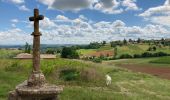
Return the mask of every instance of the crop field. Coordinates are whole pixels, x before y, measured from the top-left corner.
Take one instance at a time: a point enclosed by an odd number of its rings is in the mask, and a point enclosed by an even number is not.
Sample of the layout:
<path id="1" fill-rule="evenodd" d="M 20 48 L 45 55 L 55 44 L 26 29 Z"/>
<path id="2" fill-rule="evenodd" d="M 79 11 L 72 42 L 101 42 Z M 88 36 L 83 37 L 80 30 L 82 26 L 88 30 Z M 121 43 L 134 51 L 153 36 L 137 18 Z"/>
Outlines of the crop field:
<path id="1" fill-rule="evenodd" d="M 111 64 L 109 65 L 113 65 L 117 66 L 131 70 L 135 72 L 140 72 L 149 74 L 162 78 L 166 79 L 170 79 L 170 65 L 169 61 L 170 57 L 160 57 L 158 58 L 147 58 L 143 59 L 145 58 L 137 59 L 131 59 L 127 60 L 129 59 L 114 61 L 108 61 L 107 63 Z"/>

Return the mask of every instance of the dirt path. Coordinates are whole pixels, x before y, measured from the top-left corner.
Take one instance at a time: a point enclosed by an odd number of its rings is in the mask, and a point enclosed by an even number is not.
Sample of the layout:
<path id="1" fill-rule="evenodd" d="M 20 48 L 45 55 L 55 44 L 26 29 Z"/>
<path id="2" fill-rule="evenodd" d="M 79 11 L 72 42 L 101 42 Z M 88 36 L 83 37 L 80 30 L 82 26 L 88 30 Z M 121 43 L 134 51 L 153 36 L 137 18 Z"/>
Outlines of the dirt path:
<path id="1" fill-rule="evenodd" d="M 119 67 L 125 68 L 131 70 L 135 72 L 140 72 L 149 74 L 160 77 L 160 78 L 169 79 L 170 81 L 170 68 L 166 67 L 157 67 L 146 65 L 131 64 L 122 64 L 118 66 L 121 66 Z"/>

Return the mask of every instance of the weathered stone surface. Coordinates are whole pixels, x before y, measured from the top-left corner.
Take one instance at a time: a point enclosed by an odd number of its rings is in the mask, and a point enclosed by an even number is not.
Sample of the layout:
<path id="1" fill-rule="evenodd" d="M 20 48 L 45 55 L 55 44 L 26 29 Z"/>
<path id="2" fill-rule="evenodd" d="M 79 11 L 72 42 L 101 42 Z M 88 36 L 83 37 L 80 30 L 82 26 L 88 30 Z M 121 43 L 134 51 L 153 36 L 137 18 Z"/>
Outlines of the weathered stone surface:
<path id="1" fill-rule="evenodd" d="M 45 83 L 45 77 L 43 73 L 39 72 L 37 72 L 33 71 L 30 76 L 28 80 L 28 86 L 31 87 L 40 87 L 44 85 Z"/>
<path id="2" fill-rule="evenodd" d="M 41 73 L 40 68 L 40 37 L 41 33 L 39 31 L 39 20 L 43 20 L 44 16 L 40 15 L 39 16 L 39 11 L 38 9 L 34 9 L 34 16 L 29 18 L 30 21 L 34 21 L 34 32 L 31 34 L 34 36 L 33 41 L 33 70 L 29 78 L 28 77 L 28 81 L 26 81 L 21 84 L 17 86 L 15 90 L 10 92 L 8 98 L 8 100 L 58 100 L 58 95 L 63 89 L 64 88 L 53 85 L 50 85 L 45 82 L 45 78 L 43 73 Z"/>
<path id="3" fill-rule="evenodd" d="M 58 94 L 62 92 L 63 90 L 64 89 L 60 86 L 57 86 L 53 85 L 45 84 L 41 87 L 30 87 L 27 85 L 27 81 L 26 81 L 21 84 L 17 86 L 15 90 L 10 92 L 9 95 L 9 96 L 8 100 L 58 100 Z"/>

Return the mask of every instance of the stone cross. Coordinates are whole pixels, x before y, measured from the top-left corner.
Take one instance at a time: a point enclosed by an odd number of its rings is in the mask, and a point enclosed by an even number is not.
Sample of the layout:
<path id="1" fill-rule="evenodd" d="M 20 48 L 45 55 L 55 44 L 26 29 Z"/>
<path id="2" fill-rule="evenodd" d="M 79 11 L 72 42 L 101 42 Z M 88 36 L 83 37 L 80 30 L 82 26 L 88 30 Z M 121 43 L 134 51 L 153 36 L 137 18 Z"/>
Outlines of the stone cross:
<path id="1" fill-rule="evenodd" d="M 33 70 L 27 81 L 25 81 L 21 84 L 17 85 L 15 90 L 10 92 L 8 98 L 8 100 L 59 100 L 58 98 L 59 92 L 60 94 L 63 90 L 63 88 L 55 85 L 51 85 L 49 84 L 45 81 L 45 77 L 41 71 L 40 68 L 40 37 L 41 33 L 39 31 L 39 20 L 43 20 L 44 18 L 44 16 L 40 15 L 38 9 L 34 9 L 34 16 L 29 18 L 30 21 L 34 21 L 34 32 L 31 34 L 34 36 L 33 45 Z"/>
<path id="2" fill-rule="evenodd" d="M 43 20 L 44 18 L 44 16 L 43 15 L 39 15 L 39 11 L 38 9 L 34 9 L 34 16 L 29 18 L 30 21 L 34 21 L 34 32 L 32 33 L 33 37 L 33 71 L 28 80 L 28 86 L 32 87 L 41 86 L 45 83 L 45 78 L 43 74 L 42 72 L 41 74 L 40 65 L 40 39 L 41 33 L 39 31 L 39 20 Z"/>
<path id="3" fill-rule="evenodd" d="M 43 15 L 39 15 L 39 10 L 38 9 L 34 9 L 34 16 L 29 18 L 30 21 L 34 21 L 34 32 L 32 34 L 34 38 L 33 41 L 33 71 L 37 71 L 36 72 L 40 71 L 40 39 L 41 33 L 39 31 L 39 20 L 43 20 L 44 18 L 44 16 Z"/>

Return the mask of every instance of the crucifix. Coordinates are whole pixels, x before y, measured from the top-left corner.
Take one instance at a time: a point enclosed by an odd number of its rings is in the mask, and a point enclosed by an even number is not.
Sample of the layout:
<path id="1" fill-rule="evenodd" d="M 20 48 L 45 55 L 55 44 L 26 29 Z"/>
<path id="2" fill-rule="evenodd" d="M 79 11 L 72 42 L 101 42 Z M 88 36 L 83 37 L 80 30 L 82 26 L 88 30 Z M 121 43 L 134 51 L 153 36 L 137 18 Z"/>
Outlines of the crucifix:
<path id="1" fill-rule="evenodd" d="M 30 35 L 33 35 L 33 72 L 29 78 L 28 81 L 28 85 L 31 86 L 38 86 L 43 84 L 45 80 L 45 78 L 43 74 L 42 72 L 41 74 L 40 67 L 40 39 L 41 33 L 39 31 L 39 20 L 43 20 L 44 18 L 44 16 L 43 15 L 39 15 L 39 11 L 38 9 L 34 9 L 34 16 L 29 18 L 29 20 L 34 22 L 34 32 Z"/>
<path id="2" fill-rule="evenodd" d="M 34 16 L 29 18 L 30 21 L 34 21 L 34 32 L 32 33 L 33 37 L 33 70 L 27 81 L 24 81 L 22 84 L 18 85 L 14 91 L 10 91 L 8 98 L 8 100 L 59 100 L 58 98 L 59 92 L 60 94 L 63 90 L 63 88 L 58 86 L 49 84 L 45 82 L 45 77 L 43 73 L 41 72 L 40 67 L 40 39 L 41 33 L 39 31 L 39 20 L 43 20 L 44 18 L 44 16 L 43 15 L 39 15 L 39 11 L 38 9 L 34 9 Z"/>
<path id="3" fill-rule="evenodd" d="M 39 15 L 39 10 L 38 9 L 34 9 L 34 16 L 29 18 L 30 21 L 34 21 L 34 32 L 31 34 L 34 36 L 33 43 L 33 70 L 36 71 L 40 71 L 40 39 L 41 33 L 39 31 L 39 20 L 43 20 L 44 18 L 44 16 L 43 15 Z"/>

